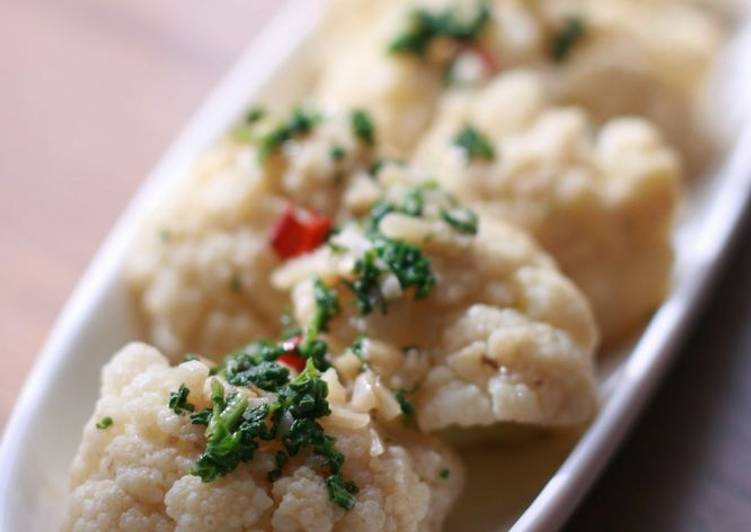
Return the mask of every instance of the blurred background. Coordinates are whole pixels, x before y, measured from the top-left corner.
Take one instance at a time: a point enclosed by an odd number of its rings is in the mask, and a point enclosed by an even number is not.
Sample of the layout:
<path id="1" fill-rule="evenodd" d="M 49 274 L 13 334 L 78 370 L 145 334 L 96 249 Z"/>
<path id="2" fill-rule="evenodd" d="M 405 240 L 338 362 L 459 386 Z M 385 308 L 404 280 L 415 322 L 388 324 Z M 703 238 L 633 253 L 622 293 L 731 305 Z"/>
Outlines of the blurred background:
<path id="1" fill-rule="evenodd" d="M 273 13 L 278 2 L 271 0 L 204 2 L 197 0 L 6 0 L 0 3 L 0 216 L 0 277 L 3 289 L 0 299 L 0 336 L 3 341 L 3 370 L 0 374 L 0 427 L 4 426 L 24 378 L 43 343 L 58 312 L 98 246 L 133 193 L 194 110 L 256 32 Z"/>
<path id="2" fill-rule="evenodd" d="M 56 315 L 98 246 L 140 182 L 217 80 L 278 7 L 274 0 L 208 2 L 195 0 L 6 0 L 0 3 L 0 162 L 0 336 L 3 342 L 3 369 L 0 373 L 0 432 L 6 422 L 23 381 L 45 339 Z M 751 231 L 746 230 L 721 283 L 685 346 L 678 363 L 628 441 L 568 527 L 573 530 L 751 530 L 751 388 L 746 381 L 751 372 L 751 297 Z"/>

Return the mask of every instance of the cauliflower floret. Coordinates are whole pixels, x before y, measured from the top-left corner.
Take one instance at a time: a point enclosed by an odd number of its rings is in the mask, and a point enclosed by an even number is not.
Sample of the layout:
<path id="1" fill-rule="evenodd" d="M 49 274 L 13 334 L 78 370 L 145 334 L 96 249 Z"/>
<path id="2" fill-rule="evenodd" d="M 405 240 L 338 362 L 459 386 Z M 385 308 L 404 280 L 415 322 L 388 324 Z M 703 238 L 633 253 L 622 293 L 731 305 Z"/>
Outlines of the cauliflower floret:
<path id="1" fill-rule="evenodd" d="M 540 423 L 552 426 L 564 426 L 579 423 L 581 419 L 594 414 L 595 406 L 591 362 L 581 355 L 580 350 L 569 336 L 547 323 L 531 323 L 522 313 L 509 309 L 500 309 L 484 305 L 476 305 L 469 308 L 443 335 L 446 348 L 443 360 L 432 368 L 416 395 L 416 402 L 422 410 L 421 428 L 428 430 L 454 425 L 467 427 L 486 425 L 498 419 L 524 423 Z"/>
<path id="2" fill-rule="evenodd" d="M 312 128 L 304 135 L 292 135 L 261 162 L 258 143 L 227 138 L 203 158 L 191 176 L 147 222 L 131 253 L 126 275 L 138 310 L 145 324 L 147 338 L 175 360 L 189 350 L 216 356 L 242 345 L 254 337 L 271 335 L 286 304 L 286 296 L 269 285 L 268 276 L 277 263 L 276 253 L 269 247 L 269 232 L 288 202 L 311 211 L 335 217 L 344 203 L 341 196 L 346 189 L 345 177 L 354 179 L 370 165 L 372 147 L 354 134 L 350 116 L 322 117 L 311 113 Z M 279 125 L 273 119 L 245 126 L 261 139 Z M 352 187 L 346 204 L 355 209 L 367 194 Z"/>
<path id="3" fill-rule="evenodd" d="M 443 93 L 483 86 L 497 74 L 522 65 L 544 74 L 557 103 L 584 107 L 599 121 L 626 114 L 643 115 L 658 124 L 681 150 L 694 173 L 700 171 L 713 152 L 713 143 L 699 123 L 700 110 L 710 68 L 726 33 L 717 14 L 676 0 L 555 0 L 543 2 L 526 2 L 519 0 L 494 0 L 488 3 L 490 15 L 480 29 L 469 38 L 457 40 L 433 35 L 421 49 L 411 41 L 406 51 L 388 51 L 400 37 L 419 34 L 415 10 L 437 17 L 448 13 L 461 21 L 471 20 L 482 4 L 477 0 L 415 0 L 408 2 L 333 1 L 322 45 L 316 97 L 332 106 L 355 105 L 370 108 L 384 132 L 385 144 L 395 156 L 408 156 L 429 123 Z M 556 42 L 566 33 L 577 35 L 569 40 L 564 52 L 554 52 Z M 571 31 L 572 19 L 582 30 Z"/>
<path id="4" fill-rule="evenodd" d="M 333 240 L 335 246 L 289 262 L 275 272 L 272 279 L 279 288 L 292 290 L 295 315 L 301 324 L 310 323 L 318 314 L 322 287 L 336 292 L 341 309 L 327 324 L 327 341 L 337 355 L 332 361 L 352 390 L 352 405 L 364 412 L 375 411 L 382 420 L 393 419 L 394 407 L 383 389 L 402 389 L 414 404 L 419 425 L 424 431 L 445 428 L 451 425 L 472 426 L 514 421 L 544 425 L 573 425 L 588 421 L 597 409 L 592 356 L 598 337 L 588 303 L 574 285 L 557 271 L 552 261 L 523 233 L 493 217 L 480 217 L 476 236 L 468 225 L 457 225 L 457 219 L 471 220 L 468 211 L 460 218 L 461 208 L 432 186 L 411 188 L 392 182 L 386 193 L 394 208 L 384 215 L 383 203 L 376 207 L 365 227 L 377 222 L 377 236 L 363 234 L 362 224 L 346 226 Z M 399 212 L 397 205 L 419 194 L 420 214 Z M 400 173 L 395 166 L 381 171 L 380 178 Z M 394 257 L 401 257 L 403 266 L 392 266 Z M 447 208 L 457 214 L 450 224 Z"/>
<path id="5" fill-rule="evenodd" d="M 639 115 L 656 123 L 672 144 L 679 148 L 693 176 L 700 172 L 710 160 L 714 150 L 713 142 L 702 123 L 700 111 L 713 61 L 719 51 L 727 32 L 717 14 L 684 1 L 666 0 L 555 0 L 541 3 L 543 22 L 554 31 L 558 31 L 572 15 L 579 17 L 585 24 L 585 35 L 572 49 L 565 60 L 547 69 L 548 81 L 557 101 L 583 107 L 599 122 L 622 115 Z"/>
<path id="6" fill-rule="evenodd" d="M 218 480 L 206 483 L 189 471 L 206 444 L 203 426 L 192 424 L 188 416 L 176 413 L 168 404 L 170 394 L 184 384 L 189 390 L 187 400 L 198 412 L 212 404 L 209 368 L 197 359 L 172 368 L 157 350 L 143 344 L 131 344 L 120 351 L 104 369 L 101 393 L 94 415 L 84 429 L 83 439 L 71 470 L 71 490 L 63 530 L 214 531 L 274 530 L 279 531 L 408 530 L 423 531 L 438 530 L 463 485 L 463 468 L 455 454 L 439 443 L 411 431 L 393 432 L 364 415 L 365 423 L 352 423 L 352 416 L 319 418 L 327 434 L 336 438 L 335 447 L 344 455 L 343 475 L 360 487 L 353 507 L 347 511 L 330 500 L 316 455 L 288 463 L 279 479 L 271 481 L 266 474 L 274 467 L 274 449 L 259 449 L 251 461 L 242 464 Z M 345 397 L 328 395 L 334 410 L 350 411 Z M 106 416 L 113 421 L 109 427 L 97 428 L 96 423 Z M 335 373 L 328 373 L 328 379 L 336 379 Z"/>
<path id="7" fill-rule="evenodd" d="M 482 4 L 474 0 L 421 0 L 412 2 L 355 0 L 333 2 L 321 47 L 316 98 L 333 110 L 354 106 L 367 108 L 373 115 L 378 126 L 385 152 L 392 156 L 404 157 L 410 153 L 420 135 L 431 120 L 435 106 L 449 77 L 462 78 L 456 82 L 472 82 L 486 79 L 498 70 L 500 57 L 504 66 L 520 63 L 538 55 L 543 45 L 543 35 L 529 8 L 520 0 L 495 0 L 488 16 L 482 18 Z M 464 26 L 471 27 L 474 21 L 484 20 L 467 38 L 431 38 L 424 50 L 396 49 L 393 44 L 415 29 L 415 12 L 429 13 L 434 16 L 450 13 Z"/>
<path id="8" fill-rule="evenodd" d="M 574 280 L 590 300 L 606 343 L 616 342 L 642 324 L 665 296 L 672 263 L 670 232 L 679 194 L 680 166 L 678 158 L 651 124 L 638 118 L 613 119 L 597 132 L 581 110 L 548 106 L 540 77 L 523 70 L 506 74 L 478 93 L 458 95 L 448 100 L 417 152 L 415 161 L 432 172 L 443 186 L 475 207 L 527 229 L 558 262 L 562 270 Z M 457 145 L 457 135 L 470 125 L 494 153 L 489 157 L 469 157 L 467 148 Z"/>

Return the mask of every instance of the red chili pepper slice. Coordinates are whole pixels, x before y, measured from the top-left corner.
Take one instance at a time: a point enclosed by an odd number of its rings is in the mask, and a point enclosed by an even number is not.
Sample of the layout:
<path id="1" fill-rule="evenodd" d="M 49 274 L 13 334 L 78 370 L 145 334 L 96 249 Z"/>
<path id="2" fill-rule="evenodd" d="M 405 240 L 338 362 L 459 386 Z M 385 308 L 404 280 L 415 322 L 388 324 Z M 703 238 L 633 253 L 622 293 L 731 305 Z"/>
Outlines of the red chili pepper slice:
<path id="1" fill-rule="evenodd" d="M 332 221 L 327 217 L 305 211 L 299 212 L 290 205 L 285 210 L 271 230 L 270 241 L 271 246 L 282 259 L 288 259 L 312 251 L 321 245 L 332 228 Z"/>
<path id="2" fill-rule="evenodd" d="M 298 373 L 303 371 L 306 365 L 306 359 L 302 357 L 298 354 L 298 350 L 299 346 L 302 342 L 302 336 L 297 335 L 282 342 L 282 347 L 285 351 L 285 354 L 279 356 L 277 361 L 295 369 Z"/>
<path id="3" fill-rule="evenodd" d="M 498 73 L 501 69 L 501 64 L 499 58 L 489 50 L 480 46 L 473 46 L 471 49 L 479 58 L 483 66 L 486 76 L 491 77 Z"/>
<path id="4" fill-rule="evenodd" d="M 297 355 L 288 354 L 279 356 L 278 361 L 279 362 L 288 366 L 295 369 L 299 373 L 303 371 L 306 365 L 306 359 Z"/>

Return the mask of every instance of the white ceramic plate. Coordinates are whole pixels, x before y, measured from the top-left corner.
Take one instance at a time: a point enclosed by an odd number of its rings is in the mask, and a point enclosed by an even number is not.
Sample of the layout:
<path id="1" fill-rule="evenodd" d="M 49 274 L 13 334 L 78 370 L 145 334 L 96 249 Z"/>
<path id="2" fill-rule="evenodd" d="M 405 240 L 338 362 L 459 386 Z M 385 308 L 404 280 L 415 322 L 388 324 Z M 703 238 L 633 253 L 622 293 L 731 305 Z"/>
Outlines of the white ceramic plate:
<path id="1" fill-rule="evenodd" d="M 83 424 L 91 412 L 98 392 L 100 368 L 112 354 L 136 335 L 121 277 L 122 264 L 139 219 L 175 180 L 186 174 L 197 154 L 205 150 L 252 101 L 261 99 L 282 105 L 297 98 L 306 78 L 306 41 L 313 32 L 319 13 L 317 0 L 293 0 L 287 3 L 197 114 L 138 193 L 105 242 L 62 313 L 18 401 L 4 437 L 0 455 L 0 530 L 14 532 L 51 531 L 59 527 L 66 494 L 67 472 L 79 440 Z M 478 530 L 551 530 L 559 527 L 585 493 L 624 436 L 662 376 L 719 268 L 751 192 L 751 129 L 742 126 L 747 122 L 751 77 L 751 51 L 751 32 L 739 32 L 719 76 L 717 108 L 732 111 L 735 140 L 723 163 L 712 176 L 691 187 L 676 237 L 677 260 L 674 289 L 636 344 L 629 349 L 606 357 L 601 372 L 602 411 L 584 434 L 539 439 L 519 448 L 488 447 L 464 450 L 472 482 L 447 529 Z"/>

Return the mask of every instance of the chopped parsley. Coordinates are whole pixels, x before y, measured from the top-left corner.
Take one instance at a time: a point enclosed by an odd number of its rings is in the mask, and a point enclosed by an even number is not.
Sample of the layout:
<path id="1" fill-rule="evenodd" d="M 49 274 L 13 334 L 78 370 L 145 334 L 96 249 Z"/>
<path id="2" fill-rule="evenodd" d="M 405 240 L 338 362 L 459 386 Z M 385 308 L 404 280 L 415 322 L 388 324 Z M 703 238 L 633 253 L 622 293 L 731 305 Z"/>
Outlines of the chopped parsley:
<path id="1" fill-rule="evenodd" d="M 342 160 L 346 155 L 346 150 L 340 145 L 333 145 L 329 150 L 329 158 L 333 161 L 337 162 Z"/>
<path id="2" fill-rule="evenodd" d="M 432 272 L 429 260 L 424 256 L 419 248 L 410 244 L 385 238 L 379 238 L 374 243 L 374 247 L 380 259 L 385 262 L 398 279 L 402 288 L 416 287 L 415 298 L 420 299 L 426 298 L 435 284 L 435 278 Z"/>
<path id="3" fill-rule="evenodd" d="M 233 135 L 236 140 L 243 142 L 253 142 L 255 137 L 254 132 L 254 126 L 267 116 L 266 110 L 260 106 L 255 106 L 248 111 L 243 119 L 233 131 Z"/>
<path id="4" fill-rule="evenodd" d="M 416 411 L 414 405 L 406 398 L 406 394 L 405 390 L 395 390 L 394 395 L 401 408 L 402 412 L 402 418 L 405 425 L 411 425 L 414 423 Z"/>
<path id="5" fill-rule="evenodd" d="M 248 399 L 243 394 L 234 394 L 225 398 L 223 385 L 215 379 L 211 381 L 212 395 L 212 409 L 205 433 L 207 445 L 205 449 L 193 465 L 191 474 L 200 477 L 203 482 L 212 482 L 234 470 L 241 462 L 251 460 L 258 445 L 257 438 L 272 439 L 265 421 L 269 407 L 265 404 L 249 409 Z"/>
<path id="6" fill-rule="evenodd" d="M 355 340 L 349 349 L 355 356 L 361 360 L 363 359 L 364 355 L 363 351 L 364 345 L 365 335 L 360 334 Z"/>
<path id="7" fill-rule="evenodd" d="M 197 354 L 189 353 L 184 356 L 182 363 L 193 361 L 200 360 L 200 358 Z"/>
<path id="8" fill-rule="evenodd" d="M 352 130 L 355 136 L 364 143 L 369 146 L 373 146 L 375 142 L 375 128 L 372 120 L 369 114 L 362 110 L 356 110 L 351 113 L 350 119 Z"/>
<path id="9" fill-rule="evenodd" d="M 368 174 L 373 177 L 377 177 L 380 172 L 387 164 L 391 164 L 404 165 L 405 161 L 400 159 L 394 158 L 384 157 L 380 157 L 373 161 L 370 165 L 367 171 Z"/>
<path id="10" fill-rule="evenodd" d="M 346 509 L 351 509 L 355 503 L 354 495 L 359 491 L 355 483 L 351 481 L 345 481 L 340 474 L 330 475 L 326 480 L 326 485 L 330 498 L 333 502 Z"/>
<path id="11" fill-rule="evenodd" d="M 282 315 L 280 319 L 281 331 L 280 336 L 283 341 L 302 334 L 302 330 L 290 310 L 286 310 Z"/>
<path id="12" fill-rule="evenodd" d="M 387 305 L 380 287 L 380 278 L 383 271 L 378 263 L 376 250 L 369 250 L 361 258 L 356 261 L 354 268 L 354 272 L 356 276 L 353 281 L 346 281 L 346 286 L 354 293 L 360 314 L 367 315 L 371 313 L 375 308 L 379 308 L 381 312 L 385 314 L 387 309 Z"/>
<path id="13" fill-rule="evenodd" d="M 168 407 L 173 410 L 177 415 L 195 411 L 195 406 L 187 401 L 188 396 L 190 392 L 189 388 L 186 387 L 185 384 L 181 384 L 177 391 L 169 393 Z"/>
<path id="14" fill-rule="evenodd" d="M 316 306 L 313 317 L 311 321 L 311 327 L 315 335 L 319 332 L 327 330 L 329 321 L 335 317 L 341 310 L 336 290 L 325 285 L 319 278 L 314 281 L 314 297 Z"/>
<path id="15" fill-rule="evenodd" d="M 442 468 L 439 472 L 439 477 L 444 480 L 446 480 L 450 478 L 450 470 L 447 468 Z"/>
<path id="16" fill-rule="evenodd" d="M 432 272 L 430 262 L 422 253 L 419 248 L 411 244 L 384 237 L 379 230 L 380 221 L 389 213 L 398 212 L 418 217 L 422 212 L 424 203 L 422 192 L 426 185 L 410 190 L 401 207 L 383 200 L 376 203 L 364 223 L 366 234 L 374 246 L 355 262 L 354 269 L 355 278 L 344 283 L 355 295 L 360 314 L 367 315 L 377 308 L 383 313 L 387 313 L 387 302 L 381 290 L 381 279 L 384 274 L 392 273 L 397 278 L 402 289 L 415 288 L 415 299 L 425 299 L 435 284 L 435 278 Z"/>
<path id="17" fill-rule="evenodd" d="M 207 426 L 211 417 L 212 411 L 211 409 L 206 409 L 199 412 L 194 413 L 190 415 L 190 420 L 192 424 L 197 425 L 202 425 Z"/>
<path id="18" fill-rule="evenodd" d="M 276 468 L 268 474 L 271 481 L 278 479 L 283 473 L 282 467 L 292 458 L 306 449 L 322 460 L 321 471 L 325 476 L 325 482 L 330 499 L 342 508 L 351 509 L 355 503 L 356 485 L 344 479 L 341 470 L 344 460 L 342 453 L 337 450 L 335 438 L 327 434 L 317 420 L 331 414 L 327 400 L 328 388 L 312 360 L 308 360 L 305 369 L 294 379 L 276 389 L 276 399 L 252 405 L 243 394 L 232 394 L 226 397 L 221 383 L 216 380 L 212 381 L 212 407 L 193 422 L 206 425 L 206 448 L 194 464 L 190 474 L 198 476 L 205 482 L 212 482 L 232 471 L 241 463 L 251 460 L 262 441 L 278 441 L 282 447 L 274 456 Z"/>
<path id="19" fill-rule="evenodd" d="M 267 391 L 273 391 L 289 382 L 289 370 L 285 367 L 276 363 L 277 358 L 286 352 L 281 345 L 265 340 L 261 340 L 250 343 L 239 351 L 226 356 L 224 367 L 224 376 L 230 384 L 237 386 L 255 386 Z"/>
<path id="20" fill-rule="evenodd" d="M 423 59 L 431 42 L 439 38 L 446 38 L 465 43 L 473 40 L 479 36 L 491 19 L 490 8 L 486 2 L 479 2 L 477 15 L 470 20 L 464 21 L 453 7 L 440 12 L 435 13 L 423 8 L 415 9 L 410 15 L 410 23 L 408 29 L 397 37 L 389 44 L 388 51 L 393 54 L 410 54 Z"/>
<path id="21" fill-rule="evenodd" d="M 397 278 L 402 289 L 415 287 L 415 299 L 423 299 L 427 297 L 435 284 L 435 279 L 433 275 L 429 261 L 416 246 L 383 237 L 378 237 L 373 241 L 374 247 L 356 261 L 354 271 L 356 278 L 346 283 L 356 298 L 359 312 L 363 315 L 367 315 L 377 308 L 385 314 L 387 310 L 387 302 L 381 290 L 380 281 L 382 274 L 393 273 Z"/>
<path id="22" fill-rule="evenodd" d="M 386 164 L 387 160 L 383 158 L 378 158 L 372 163 L 368 169 L 368 174 L 374 177 L 377 177 L 381 170 L 384 166 Z"/>
<path id="23" fill-rule="evenodd" d="M 264 118 L 267 114 L 266 109 L 260 106 L 256 106 L 251 108 L 246 115 L 245 120 L 245 124 L 254 124 L 258 122 Z"/>
<path id="24" fill-rule="evenodd" d="M 417 217 L 422 216 L 425 202 L 425 192 L 431 190 L 436 190 L 438 187 L 435 181 L 426 181 L 408 190 L 405 195 L 401 205 L 398 209 L 401 212 L 410 216 Z"/>
<path id="25" fill-rule="evenodd" d="M 403 204 L 402 209 L 405 213 L 411 216 L 418 217 L 422 215 L 424 204 L 424 199 L 423 190 L 419 187 L 415 187 L 406 194 Z"/>
<path id="26" fill-rule="evenodd" d="M 495 159 L 496 154 L 491 142 L 480 132 L 475 128 L 471 126 L 467 126 L 456 135 L 453 140 L 453 144 L 463 150 L 466 155 L 468 161 L 479 159 L 487 161 L 491 161 Z"/>
<path id="27" fill-rule="evenodd" d="M 113 424 L 113 420 L 110 416 L 105 416 L 100 419 L 96 424 L 96 428 L 100 430 L 104 430 L 112 426 Z"/>
<path id="28" fill-rule="evenodd" d="M 572 50 L 579 41 L 585 36 L 587 29 L 584 19 L 578 16 L 569 16 L 560 29 L 553 37 L 550 46 L 550 52 L 553 59 L 556 63 L 561 63 L 566 60 Z"/>
<path id="29" fill-rule="evenodd" d="M 162 242 L 168 242 L 171 238 L 171 233 L 169 229 L 165 228 L 160 228 L 158 232 L 159 237 Z"/>
<path id="30" fill-rule="evenodd" d="M 330 365 L 326 359 L 326 355 L 328 351 L 328 347 L 325 342 L 312 336 L 312 331 L 309 329 L 305 339 L 300 345 L 298 349 L 301 356 L 314 362 L 315 367 L 321 370 L 326 370 Z"/>
<path id="31" fill-rule="evenodd" d="M 323 119 L 318 113 L 307 111 L 301 108 L 295 108 L 288 119 L 264 135 L 260 139 L 259 158 L 262 163 L 279 150 L 283 144 L 293 139 L 301 137 L 310 133 L 313 129 Z"/>
<path id="32" fill-rule="evenodd" d="M 442 219 L 459 233 L 473 235 L 477 234 L 478 228 L 478 218 L 474 211 L 467 208 L 457 207 L 458 208 L 445 209 L 441 209 L 440 214 Z"/>

